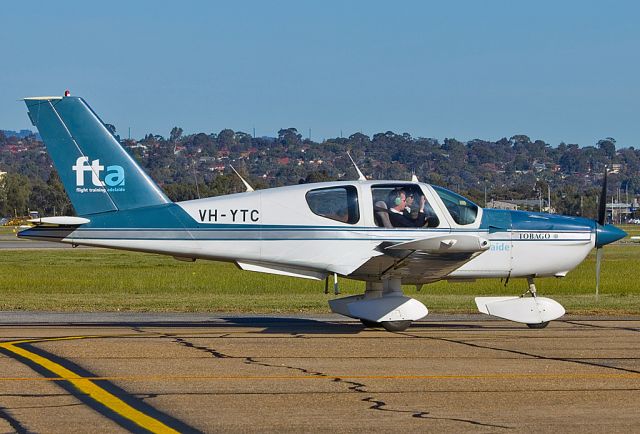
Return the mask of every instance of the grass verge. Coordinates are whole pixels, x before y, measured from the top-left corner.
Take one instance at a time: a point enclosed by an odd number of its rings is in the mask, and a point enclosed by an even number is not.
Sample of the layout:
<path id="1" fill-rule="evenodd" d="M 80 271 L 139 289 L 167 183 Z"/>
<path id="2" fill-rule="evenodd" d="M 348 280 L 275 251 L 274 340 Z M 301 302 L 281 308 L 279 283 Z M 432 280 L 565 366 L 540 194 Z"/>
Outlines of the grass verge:
<path id="1" fill-rule="evenodd" d="M 0 250 L 0 310 L 95 311 L 139 311 L 284 313 L 317 313 L 328 312 L 327 300 L 334 295 L 324 295 L 324 282 L 313 281 L 241 271 L 231 264 L 202 261 L 191 263 L 179 262 L 164 256 L 95 249 L 63 250 Z M 640 246 L 619 244 L 606 247 L 603 264 L 600 297 L 595 299 L 595 255 L 591 254 L 584 263 L 563 279 L 537 279 L 539 294 L 554 298 L 574 314 L 640 314 L 640 286 L 637 279 L 640 266 Z M 495 278 L 469 283 L 454 283 L 440 282 L 424 286 L 420 292 L 409 286 L 405 287 L 406 294 L 422 301 L 434 312 L 475 312 L 474 297 L 484 295 L 518 295 L 526 290 L 526 280 L 513 278 L 507 285 Z M 360 293 L 364 290 L 364 283 L 341 279 L 342 296 Z"/>

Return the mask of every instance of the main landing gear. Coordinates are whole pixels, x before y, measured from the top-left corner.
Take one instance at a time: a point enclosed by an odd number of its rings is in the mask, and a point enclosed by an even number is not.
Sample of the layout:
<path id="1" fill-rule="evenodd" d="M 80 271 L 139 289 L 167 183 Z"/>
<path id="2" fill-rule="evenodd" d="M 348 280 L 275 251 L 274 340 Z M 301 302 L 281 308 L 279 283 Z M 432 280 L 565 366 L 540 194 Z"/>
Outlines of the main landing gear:
<path id="1" fill-rule="evenodd" d="M 428 314 L 428 309 L 420 302 L 404 295 L 401 288 L 401 278 L 389 278 L 379 282 L 367 282 L 365 294 L 329 300 L 331 311 L 350 317 L 359 319 L 367 327 L 382 327 L 388 331 L 396 332 L 406 330 L 412 322 L 420 319 Z"/>

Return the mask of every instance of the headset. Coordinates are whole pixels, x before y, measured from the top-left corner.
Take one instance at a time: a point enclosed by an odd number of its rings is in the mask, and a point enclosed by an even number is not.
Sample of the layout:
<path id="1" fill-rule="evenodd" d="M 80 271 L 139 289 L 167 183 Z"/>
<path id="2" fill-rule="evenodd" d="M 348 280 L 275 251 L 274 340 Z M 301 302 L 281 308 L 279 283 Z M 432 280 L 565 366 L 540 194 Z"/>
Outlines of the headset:
<path id="1" fill-rule="evenodd" d="M 388 197 L 388 203 L 392 206 L 397 206 L 401 204 L 402 200 L 401 196 L 404 191 L 400 189 L 396 189 L 391 191 L 390 190 Z"/>

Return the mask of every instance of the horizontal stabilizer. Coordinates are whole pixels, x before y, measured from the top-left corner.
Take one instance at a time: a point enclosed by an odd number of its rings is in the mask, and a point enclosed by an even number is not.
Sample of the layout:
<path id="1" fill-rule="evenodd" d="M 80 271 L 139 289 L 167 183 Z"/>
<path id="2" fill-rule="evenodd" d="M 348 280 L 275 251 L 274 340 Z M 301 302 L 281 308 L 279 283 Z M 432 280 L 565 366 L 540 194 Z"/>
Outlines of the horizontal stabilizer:
<path id="1" fill-rule="evenodd" d="M 27 220 L 37 226 L 45 225 L 52 226 L 79 226 L 90 222 L 90 220 L 86 218 L 71 216 L 56 216 L 52 217 L 44 217 Z"/>
<path id="2" fill-rule="evenodd" d="M 480 252 L 490 249 L 490 244 L 488 239 L 476 235 L 466 234 L 449 234 L 432 237 L 413 240 L 388 246 L 387 249 L 417 250 L 432 253 L 469 253 Z"/>
<path id="3" fill-rule="evenodd" d="M 543 297 L 476 297 L 475 299 L 479 312 L 516 322 L 531 324 L 537 324 L 554 320 L 559 318 L 565 314 L 565 308 L 554 300 Z"/>

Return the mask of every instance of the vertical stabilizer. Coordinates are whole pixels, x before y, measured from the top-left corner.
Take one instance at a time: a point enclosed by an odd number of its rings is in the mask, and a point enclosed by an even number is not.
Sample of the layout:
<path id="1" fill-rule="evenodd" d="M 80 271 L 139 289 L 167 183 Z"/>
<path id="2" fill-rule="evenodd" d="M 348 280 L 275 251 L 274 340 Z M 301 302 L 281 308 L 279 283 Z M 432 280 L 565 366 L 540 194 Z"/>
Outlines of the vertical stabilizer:
<path id="1" fill-rule="evenodd" d="M 81 97 L 47 97 L 25 98 L 31 121 L 38 128 L 70 199 L 78 215 L 85 215 L 111 211 L 132 209 L 169 203 L 170 201 L 157 186 L 122 147 L 100 119 Z"/>

